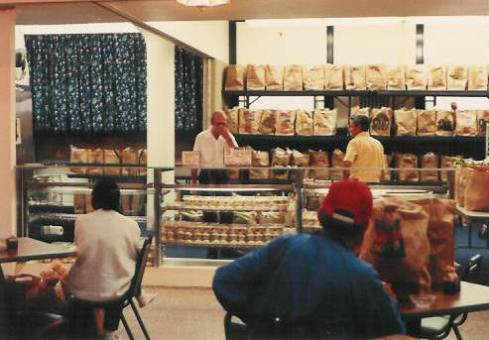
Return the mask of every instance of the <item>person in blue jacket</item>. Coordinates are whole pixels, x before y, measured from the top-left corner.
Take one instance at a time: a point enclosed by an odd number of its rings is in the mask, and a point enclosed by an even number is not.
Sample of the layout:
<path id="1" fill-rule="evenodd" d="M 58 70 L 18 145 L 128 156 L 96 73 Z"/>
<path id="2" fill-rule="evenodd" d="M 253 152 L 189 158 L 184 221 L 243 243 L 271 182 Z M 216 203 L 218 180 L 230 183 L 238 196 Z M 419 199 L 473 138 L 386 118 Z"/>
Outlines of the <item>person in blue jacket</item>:
<path id="1" fill-rule="evenodd" d="M 330 335 L 344 335 L 365 338 L 404 333 L 405 329 L 396 303 L 386 291 L 377 271 L 367 263 L 356 257 L 372 212 L 372 195 L 368 185 L 355 179 L 333 182 L 318 214 L 323 229 L 321 233 L 313 234 L 304 233 L 284 235 L 275 239 L 266 246 L 248 254 L 217 270 L 213 282 L 213 289 L 217 298 L 226 311 L 244 321 L 254 336 L 322 337 Z"/>

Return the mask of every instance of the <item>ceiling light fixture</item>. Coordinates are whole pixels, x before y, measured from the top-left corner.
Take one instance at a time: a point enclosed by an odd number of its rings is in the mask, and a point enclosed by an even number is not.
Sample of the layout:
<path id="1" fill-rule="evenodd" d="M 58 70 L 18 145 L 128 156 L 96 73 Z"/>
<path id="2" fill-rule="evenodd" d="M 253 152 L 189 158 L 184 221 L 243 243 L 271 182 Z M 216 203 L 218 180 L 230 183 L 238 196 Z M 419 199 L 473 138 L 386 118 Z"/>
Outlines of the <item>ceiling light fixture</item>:
<path id="1" fill-rule="evenodd" d="M 179 3 L 186 6 L 201 7 L 211 7 L 223 5 L 227 4 L 231 1 L 229 0 L 175 0 Z"/>

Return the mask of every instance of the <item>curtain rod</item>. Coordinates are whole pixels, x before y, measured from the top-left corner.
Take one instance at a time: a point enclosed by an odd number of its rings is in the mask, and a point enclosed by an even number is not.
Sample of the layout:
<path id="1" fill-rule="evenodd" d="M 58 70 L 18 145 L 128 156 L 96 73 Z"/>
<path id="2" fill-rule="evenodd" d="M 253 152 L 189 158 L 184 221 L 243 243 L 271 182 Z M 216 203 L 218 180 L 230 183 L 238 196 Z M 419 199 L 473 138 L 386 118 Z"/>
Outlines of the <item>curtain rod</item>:
<path id="1" fill-rule="evenodd" d="M 92 3 L 130 22 L 136 26 L 144 30 L 148 31 L 173 43 L 177 46 L 197 55 L 201 57 L 211 59 L 215 58 L 183 42 L 152 26 L 147 24 L 142 20 L 122 10 L 116 8 L 109 3 L 93 1 Z"/>

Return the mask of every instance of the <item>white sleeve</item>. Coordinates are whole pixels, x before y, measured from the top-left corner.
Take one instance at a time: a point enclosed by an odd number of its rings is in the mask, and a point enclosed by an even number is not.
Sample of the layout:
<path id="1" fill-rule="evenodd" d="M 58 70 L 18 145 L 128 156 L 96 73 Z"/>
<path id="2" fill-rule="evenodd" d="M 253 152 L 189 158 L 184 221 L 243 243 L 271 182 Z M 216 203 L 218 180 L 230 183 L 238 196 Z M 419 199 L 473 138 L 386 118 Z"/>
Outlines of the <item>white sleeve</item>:
<path id="1" fill-rule="evenodd" d="M 195 139 L 193 149 L 193 151 L 199 151 L 200 153 L 201 145 L 201 136 L 199 133 Z"/>
<path id="2" fill-rule="evenodd" d="M 239 147 L 233 134 L 230 134 L 234 147 L 237 148 Z"/>

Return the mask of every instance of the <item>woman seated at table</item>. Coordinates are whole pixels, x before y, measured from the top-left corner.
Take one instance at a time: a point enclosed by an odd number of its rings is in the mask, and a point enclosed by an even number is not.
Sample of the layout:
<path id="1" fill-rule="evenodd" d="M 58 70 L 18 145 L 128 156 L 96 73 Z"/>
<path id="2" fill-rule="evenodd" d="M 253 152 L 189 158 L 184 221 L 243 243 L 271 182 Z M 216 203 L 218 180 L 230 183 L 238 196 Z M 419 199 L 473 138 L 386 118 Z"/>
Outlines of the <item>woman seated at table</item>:
<path id="1" fill-rule="evenodd" d="M 77 249 L 77 260 L 69 272 L 66 283 L 66 292 L 79 299 L 91 301 L 110 301 L 122 297 L 129 288 L 134 275 L 139 246 L 140 230 L 137 223 L 133 220 L 119 213 L 120 205 L 120 191 L 114 180 L 107 178 L 103 178 L 96 182 L 92 192 L 92 204 L 95 210 L 90 213 L 78 217 L 75 223 L 75 242 Z M 105 335 L 109 335 L 117 330 L 122 311 L 120 304 L 105 310 L 103 326 Z M 101 319 L 101 312 L 96 319 Z"/>

